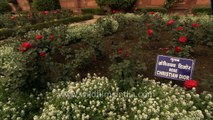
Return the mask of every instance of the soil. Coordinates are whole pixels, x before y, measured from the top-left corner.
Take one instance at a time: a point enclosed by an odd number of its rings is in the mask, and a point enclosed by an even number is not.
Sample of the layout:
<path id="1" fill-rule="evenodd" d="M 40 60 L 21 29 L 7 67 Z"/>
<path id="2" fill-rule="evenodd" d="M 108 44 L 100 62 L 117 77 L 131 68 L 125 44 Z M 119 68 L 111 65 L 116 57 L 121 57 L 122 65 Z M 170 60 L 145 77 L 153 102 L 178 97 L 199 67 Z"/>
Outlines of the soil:
<path id="1" fill-rule="evenodd" d="M 181 86 L 185 85 L 183 81 L 173 80 L 162 78 L 161 78 L 154 76 L 155 67 L 157 56 L 158 55 L 167 55 L 166 50 L 169 46 L 170 41 L 169 36 L 166 35 L 168 34 L 162 34 L 161 37 L 160 41 L 153 41 L 149 43 L 145 46 L 143 46 L 142 51 L 144 53 L 142 57 L 143 57 L 143 62 L 146 64 L 147 70 L 140 73 L 147 77 L 154 80 L 166 83 L 172 81 L 173 84 L 177 84 L 177 85 Z M 205 45 L 201 45 L 193 48 L 194 51 L 189 58 L 195 60 L 195 67 L 193 75 L 193 79 L 198 81 L 199 83 L 208 82 L 207 80 L 209 80 L 213 81 L 212 77 L 210 77 L 213 73 L 213 48 Z M 84 78 L 85 77 L 87 73 L 95 73 L 101 76 L 105 76 L 110 77 L 110 73 L 109 73 L 108 69 L 111 64 L 110 60 L 108 56 L 102 56 L 102 58 L 96 59 L 94 59 L 92 63 L 88 66 L 79 70 L 82 74 Z M 105 46 L 104 46 L 108 55 L 110 54 L 111 43 L 116 40 L 118 45 L 120 43 L 124 44 L 124 48 L 125 47 L 129 49 L 137 44 L 137 38 L 133 38 L 135 37 L 133 35 L 131 40 L 124 40 L 124 38 L 118 33 L 115 37 L 109 36 L 105 37 Z M 205 91 L 203 90 L 209 91 L 207 87 L 200 86 L 199 88 L 198 86 L 198 92 Z"/>

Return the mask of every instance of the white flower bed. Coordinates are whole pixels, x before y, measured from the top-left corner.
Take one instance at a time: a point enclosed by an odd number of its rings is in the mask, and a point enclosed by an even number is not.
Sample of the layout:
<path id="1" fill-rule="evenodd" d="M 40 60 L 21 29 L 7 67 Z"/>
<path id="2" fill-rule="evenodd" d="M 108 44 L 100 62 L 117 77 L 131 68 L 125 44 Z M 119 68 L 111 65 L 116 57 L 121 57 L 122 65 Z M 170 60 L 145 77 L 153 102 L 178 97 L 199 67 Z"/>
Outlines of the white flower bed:
<path id="1" fill-rule="evenodd" d="M 71 82 L 66 83 L 67 87 L 63 87 L 66 85 L 56 85 L 51 92 L 47 93 L 46 101 L 44 103 L 44 107 L 41 115 L 34 116 L 34 120 L 61 120 L 80 119 L 84 120 L 89 119 L 107 119 L 111 120 L 115 119 L 124 120 L 135 120 L 150 119 L 154 120 L 163 119 L 167 120 L 178 119 L 186 120 L 189 119 L 197 120 L 202 119 L 213 119 L 212 112 L 213 108 L 212 95 L 205 92 L 201 94 L 196 94 L 194 89 L 191 91 L 186 91 L 182 88 L 175 85 L 173 86 L 170 84 L 161 84 L 153 80 L 143 79 L 140 85 L 137 86 L 129 91 L 125 92 L 120 92 L 114 80 L 109 80 L 105 77 L 97 77 L 96 75 L 92 77 L 89 75 L 83 81 L 79 83 L 75 83 Z"/>

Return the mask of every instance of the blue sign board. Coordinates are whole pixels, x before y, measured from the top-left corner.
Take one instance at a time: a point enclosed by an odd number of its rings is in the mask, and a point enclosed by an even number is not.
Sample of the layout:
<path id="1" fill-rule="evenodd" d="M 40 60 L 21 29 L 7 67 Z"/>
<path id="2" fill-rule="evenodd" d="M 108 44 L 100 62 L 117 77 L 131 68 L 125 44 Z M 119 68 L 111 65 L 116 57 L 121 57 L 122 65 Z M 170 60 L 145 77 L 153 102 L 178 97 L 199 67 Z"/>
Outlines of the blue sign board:
<path id="1" fill-rule="evenodd" d="M 194 68 L 195 61 L 190 59 L 181 58 L 175 57 L 170 56 L 158 55 L 155 69 L 155 76 L 165 78 L 176 80 L 187 80 L 192 79 L 192 76 Z"/>

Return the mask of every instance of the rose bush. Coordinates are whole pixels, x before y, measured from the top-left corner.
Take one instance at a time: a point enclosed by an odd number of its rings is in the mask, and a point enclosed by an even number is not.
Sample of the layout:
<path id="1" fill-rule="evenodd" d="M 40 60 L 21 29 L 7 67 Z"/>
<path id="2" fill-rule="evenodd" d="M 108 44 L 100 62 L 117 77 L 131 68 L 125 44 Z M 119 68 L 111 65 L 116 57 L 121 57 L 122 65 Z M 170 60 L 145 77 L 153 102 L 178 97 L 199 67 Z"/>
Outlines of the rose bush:
<path id="1" fill-rule="evenodd" d="M 72 11 L 68 10 L 53 10 L 51 11 L 45 11 L 37 12 L 39 11 L 23 12 L 17 12 L 17 14 L 15 15 L 11 13 L 7 13 L 2 15 L 0 18 L 0 28 L 12 28 L 24 26 L 33 25 L 39 23 L 41 23 L 46 22 L 51 20 L 52 21 L 69 17 L 72 15 Z"/>

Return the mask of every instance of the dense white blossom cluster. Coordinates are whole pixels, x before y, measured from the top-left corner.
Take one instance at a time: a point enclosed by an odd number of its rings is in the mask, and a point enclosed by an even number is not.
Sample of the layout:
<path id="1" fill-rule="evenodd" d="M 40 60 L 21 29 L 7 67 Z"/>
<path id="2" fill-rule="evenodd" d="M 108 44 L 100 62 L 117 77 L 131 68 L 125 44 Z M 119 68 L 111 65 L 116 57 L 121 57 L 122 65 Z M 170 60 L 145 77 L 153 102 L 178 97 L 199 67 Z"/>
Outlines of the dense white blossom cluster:
<path id="1" fill-rule="evenodd" d="M 213 106 L 212 99 L 212 95 L 205 92 L 201 94 L 196 94 L 194 89 L 191 91 L 186 91 L 182 88 L 175 85 L 173 87 L 170 82 L 170 84 L 161 84 L 153 80 L 143 79 L 141 82 L 141 84 L 134 87 L 129 91 L 124 92 L 120 92 L 114 80 L 109 80 L 105 77 L 101 77 L 88 75 L 88 77 L 84 79 L 80 83 L 68 82 L 65 88 L 57 86 L 49 93 L 47 93 L 47 99 L 44 105 L 44 109 L 42 110 L 42 114 L 34 117 L 34 120 L 59 120 L 80 119 L 84 120 L 89 119 L 103 119 L 105 118 L 110 120 L 114 119 L 125 120 L 133 119 L 137 120 L 148 119 L 157 120 L 162 119 L 166 119 L 170 120 L 175 119 L 209 119 L 213 118 L 212 114 Z"/>

